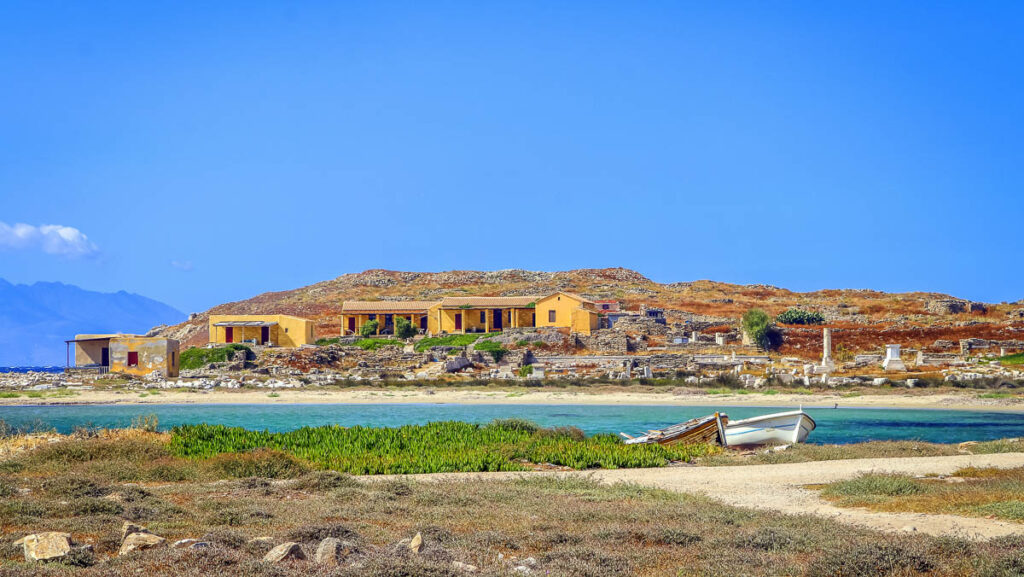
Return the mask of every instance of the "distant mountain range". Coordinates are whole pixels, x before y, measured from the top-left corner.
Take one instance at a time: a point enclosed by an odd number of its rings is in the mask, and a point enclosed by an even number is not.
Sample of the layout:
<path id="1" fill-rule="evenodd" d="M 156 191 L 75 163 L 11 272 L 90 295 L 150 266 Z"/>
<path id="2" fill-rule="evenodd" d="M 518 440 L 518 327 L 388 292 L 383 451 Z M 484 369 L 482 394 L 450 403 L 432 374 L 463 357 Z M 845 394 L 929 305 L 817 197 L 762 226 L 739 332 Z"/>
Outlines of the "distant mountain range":
<path id="1" fill-rule="evenodd" d="M 128 292 L 101 293 L 57 282 L 39 282 L 29 285 L 13 284 L 0 278 L 0 366 L 51 365 L 65 363 L 65 346 L 63 341 L 81 333 L 145 333 L 156 325 L 180 323 L 186 319 L 185 314 L 161 302 Z"/>

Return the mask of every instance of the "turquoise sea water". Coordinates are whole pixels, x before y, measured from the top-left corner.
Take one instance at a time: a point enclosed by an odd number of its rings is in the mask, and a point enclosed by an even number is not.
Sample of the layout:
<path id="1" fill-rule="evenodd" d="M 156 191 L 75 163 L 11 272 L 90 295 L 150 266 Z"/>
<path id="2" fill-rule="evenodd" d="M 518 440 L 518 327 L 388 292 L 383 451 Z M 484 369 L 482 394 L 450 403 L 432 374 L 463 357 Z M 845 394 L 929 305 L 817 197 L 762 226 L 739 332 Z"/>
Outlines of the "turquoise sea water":
<path id="1" fill-rule="evenodd" d="M 511 417 L 524 418 L 545 426 L 577 426 L 589 434 L 624 432 L 634 434 L 653 428 L 659 428 L 718 410 L 725 412 L 734 420 L 794 408 L 790 407 L 716 407 L 573 405 L 350 404 L 199 405 L 122 405 L 48 406 L 0 407 L 0 419 L 14 426 L 42 424 L 67 433 L 77 426 L 123 427 L 129 425 L 134 416 L 156 414 L 163 430 L 179 424 L 206 423 L 279 431 L 324 424 L 383 426 L 450 420 L 482 422 Z M 934 410 L 874 409 L 811 409 L 805 409 L 818 423 L 807 442 L 815 443 L 848 443 L 872 440 L 919 440 L 946 443 L 1024 436 L 1024 414 L 1016 413 Z"/>

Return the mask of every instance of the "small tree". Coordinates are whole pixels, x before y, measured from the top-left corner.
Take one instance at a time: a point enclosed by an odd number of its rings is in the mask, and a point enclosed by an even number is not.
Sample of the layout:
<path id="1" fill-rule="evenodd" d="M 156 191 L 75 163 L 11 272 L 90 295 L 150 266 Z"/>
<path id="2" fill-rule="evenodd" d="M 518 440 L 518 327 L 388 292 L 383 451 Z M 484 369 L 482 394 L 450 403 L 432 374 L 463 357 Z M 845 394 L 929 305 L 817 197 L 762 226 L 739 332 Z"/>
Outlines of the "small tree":
<path id="1" fill-rule="evenodd" d="M 776 321 L 781 324 L 792 325 L 800 324 L 801 325 L 817 325 L 824 324 L 825 320 L 824 316 L 820 313 L 812 311 L 808 311 L 799 309 L 789 309 L 776 317 Z"/>
<path id="2" fill-rule="evenodd" d="M 370 320 L 362 325 L 360 329 L 360 334 L 364 337 L 369 337 L 376 334 L 378 330 L 379 326 L 379 322 L 376 320 Z"/>
<path id="3" fill-rule="evenodd" d="M 781 343 L 781 335 L 772 322 L 772 320 L 764 310 L 755 308 L 749 310 L 743 315 L 742 322 L 743 331 L 761 348 L 765 350 L 770 350 L 778 347 Z"/>
<path id="4" fill-rule="evenodd" d="M 395 334 L 398 338 L 405 339 L 411 338 L 417 334 L 417 330 L 409 320 L 403 317 L 398 317 L 395 322 Z"/>

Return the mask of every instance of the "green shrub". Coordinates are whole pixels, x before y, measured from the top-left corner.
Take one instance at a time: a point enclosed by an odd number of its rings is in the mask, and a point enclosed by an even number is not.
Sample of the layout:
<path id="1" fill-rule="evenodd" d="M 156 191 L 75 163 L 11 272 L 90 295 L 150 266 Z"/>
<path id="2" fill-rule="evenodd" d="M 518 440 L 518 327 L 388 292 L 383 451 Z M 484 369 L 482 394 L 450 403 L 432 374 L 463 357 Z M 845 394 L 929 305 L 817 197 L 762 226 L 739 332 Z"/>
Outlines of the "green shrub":
<path id="1" fill-rule="evenodd" d="M 159 423 L 158 417 L 155 413 L 148 415 L 140 415 L 132 418 L 131 424 L 130 428 L 148 432 L 157 432 Z"/>
<path id="2" fill-rule="evenodd" d="M 507 418 L 505 419 L 497 419 L 493 421 L 487 426 L 492 428 L 518 432 L 536 433 L 541 428 L 535 423 L 526 419 L 514 418 Z"/>
<path id="3" fill-rule="evenodd" d="M 661 530 L 654 539 L 654 542 L 665 545 L 688 546 L 700 542 L 703 537 L 679 529 L 669 528 Z"/>
<path id="4" fill-rule="evenodd" d="M 745 333 L 761 348 L 765 350 L 771 350 L 778 347 L 781 343 L 781 335 L 775 327 L 766 312 L 761 309 L 755 308 L 747 311 L 742 318 L 742 326 Z"/>
<path id="5" fill-rule="evenodd" d="M 191 370 L 203 368 L 212 363 L 226 362 L 233 356 L 235 351 L 242 350 L 247 351 L 247 358 L 252 358 L 253 354 L 249 347 L 241 344 L 233 343 L 223 347 L 209 348 L 202 348 L 196 347 L 185 350 L 180 354 L 179 367 L 182 370 Z"/>
<path id="6" fill-rule="evenodd" d="M 435 337 L 425 338 L 419 341 L 415 346 L 416 352 L 423 352 L 434 346 L 445 346 L 458 347 L 467 346 L 476 342 L 480 339 L 494 336 L 499 333 L 481 333 L 477 334 L 458 334 L 448 335 L 441 337 Z"/>
<path id="7" fill-rule="evenodd" d="M 485 340 L 481 341 L 478 341 L 473 348 L 478 351 L 489 352 L 494 360 L 496 362 L 500 362 L 509 351 L 499 343 L 491 340 Z"/>
<path id="8" fill-rule="evenodd" d="M 74 476 L 62 476 L 49 479 L 42 483 L 42 489 L 48 496 L 59 499 L 70 499 L 90 497 L 103 497 L 110 493 L 110 489 L 103 485 L 98 484 L 91 480 Z"/>
<path id="9" fill-rule="evenodd" d="M 879 543 L 864 544 L 830 549 L 812 562 L 807 573 L 812 577 L 872 577 L 892 575 L 906 575 L 930 572 L 935 566 L 925 553 L 907 548 L 899 544 Z"/>
<path id="10" fill-rule="evenodd" d="M 790 548 L 796 540 L 794 535 L 787 531 L 772 527 L 766 527 L 759 530 L 740 539 L 740 543 L 745 546 L 755 549 L 771 552 L 778 552 L 786 550 Z"/>
<path id="11" fill-rule="evenodd" d="M 345 487 L 358 487 L 362 485 L 360 481 L 348 474 L 331 471 L 315 471 L 297 479 L 293 487 L 297 489 L 322 492 Z"/>
<path id="12" fill-rule="evenodd" d="M 359 332 L 364 337 L 369 337 L 376 334 L 379 328 L 379 322 L 376 320 L 371 320 L 365 323 L 364 323 Z"/>
<path id="13" fill-rule="evenodd" d="M 417 328 L 407 319 L 403 317 L 398 317 L 395 321 L 395 336 L 401 339 L 406 339 L 414 337 L 418 332 Z"/>
<path id="14" fill-rule="evenodd" d="M 316 340 L 315 343 L 318 346 L 325 346 L 332 345 L 340 343 L 340 338 L 335 337 L 333 338 L 321 338 Z"/>
<path id="15" fill-rule="evenodd" d="M 119 503 L 104 498 L 86 497 L 73 500 L 68 504 L 68 508 L 71 513 L 76 516 L 85 515 L 120 515 L 123 511 L 123 506 Z"/>
<path id="16" fill-rule="evenodd" d="M 230 507 L 215 510 L 207 517 L 206 521 L 211 525 L 224 526 L 240 526 L 254 524 L 264 520 L 273 518 L 273 514 L 254 507 Z"/>
<path id="17" fill-rule="evenodd" d="M 824 324 L 825 320 L 824 316 L 820 313 L 798 309 L 790 309 L 776 316 L 776 321 L 781 324 L 794 325 L 815 325 Z"/>
<path id="18" fill-rule="evenodd" d="M 525 378 L 533 374 L 534 369 L 532 364 L 528 364 L 520 367 L 518 371 L 518 376 Z"/>
<path id="19" fill-rule="evenodd" d="M 334 538 L 346 541 L 354 541 L 359 540 L 360 536 L 347 525 L 340 523 L 328 523 L 324 524 L 305 525 L 297 527 L 288 532 L 285 537 L 289 541 L 303 543 L 316 544 L 327 538 Z"/>
<path id="20" fill-rule="evenodd" d="M 909 476 L 893 474 L 878 474 L 866 473 L 856 478 L 837 482 L 823 489 L 823 495 L 842 497 L 900 496 L 915 495 L 925 492 L 925 487 L 915 481 Z"/>
<path id="21" fill-rule="evenodd" d="M 220 478 L 243 478 L 252 477 L 277 478 L 293 478 L 301 476 L 309 471 L 309 467 L 295 457 L 283 451 L 257 446 L 252 446 L 245 452 L 239 452 L 217 455 L 204 465 Z M 176 452 L 187 457 L 179 447 Z M 172 450 L 174 447 L 174 437 L 172 437 Z"/>
<path id="22" fill-rule="evenodd" d="M 375 351 L 383 347 L 396 346 L 401 346 L 404 344 L 399 341 L 390 339 L 372 338 L 363 338 L 353 344 L 367 351 Z"/>
<path id="23" fill-rule="evenodd" d="M 1005 366 L 1020 365 L 1024 364 L 1024 353 L 1018 353 L 1016 354 L 999 357 L 995 359 Z"/>

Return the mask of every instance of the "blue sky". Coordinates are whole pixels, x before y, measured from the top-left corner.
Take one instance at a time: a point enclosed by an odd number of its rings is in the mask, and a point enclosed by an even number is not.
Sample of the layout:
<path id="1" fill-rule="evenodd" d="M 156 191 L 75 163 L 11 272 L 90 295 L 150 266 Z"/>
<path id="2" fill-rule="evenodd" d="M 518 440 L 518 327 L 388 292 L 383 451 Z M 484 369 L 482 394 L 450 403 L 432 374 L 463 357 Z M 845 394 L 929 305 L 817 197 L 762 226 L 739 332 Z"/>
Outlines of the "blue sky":
<path id="1" fill-rule="evenodd" d="M 419 270 L 526 268 L 544 270 L 624 265 L 663 283 L 706 278 L 737 283 L 768 283 L 799 290 L 842 288 L 940 291 L 989 302 L 1023 299 L 1020 224 L 1024 209 L 1023 4 L 997 2 L 517 3 L 287 3 L 7 2 L 0 12 L 0 276 L 14 283 L 56 279 L 96 290 L 138 292 L 188 311 L 372 268 Z"/>

